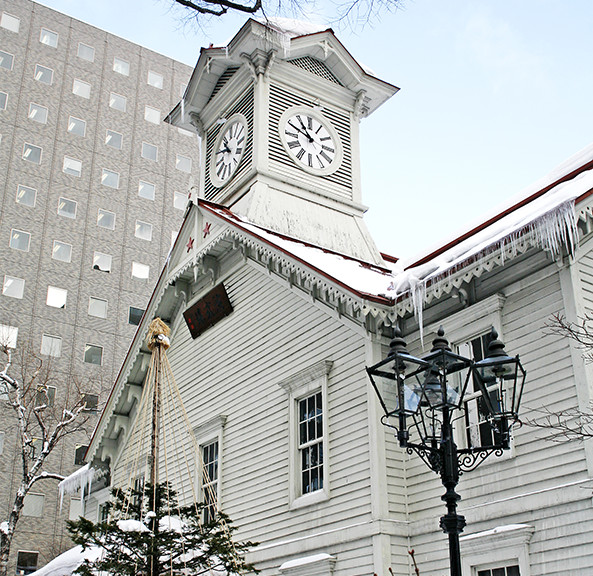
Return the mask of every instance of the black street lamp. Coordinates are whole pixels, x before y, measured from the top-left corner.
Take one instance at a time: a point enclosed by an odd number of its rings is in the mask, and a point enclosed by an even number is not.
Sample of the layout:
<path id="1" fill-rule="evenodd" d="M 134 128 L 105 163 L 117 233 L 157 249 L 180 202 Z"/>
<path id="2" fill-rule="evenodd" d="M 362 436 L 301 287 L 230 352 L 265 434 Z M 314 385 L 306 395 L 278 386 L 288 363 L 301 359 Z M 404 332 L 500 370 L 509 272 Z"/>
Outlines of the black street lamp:
<path id="1" fill-rule="evenodd" d="M 442 498 L 447 508 L 447 514 L 440 519 L 440 528 L 448 534 L 451 576 L 461 576 L 459 536 L 465 525 L 465 518 L 457 513 L 457 502 L 461 499 L 455 490 L 461 474 L 474 469 L 491 454 L 502 455 L 502 451 L 510 448 L 510 430 L 518 421 L 518 414 L 526 373 L 517 357 L 508 357 L 493 327 L 486 358 L 477 362 L 453 353 L 441 327 L 434 341 L 432 351 L 421 359 L 409 354 L 400 332 L 397 328 L 387 358 L 367 369 L 372 384 L 379 398 L 384 414 L 381 418 L 382 424 L 395 429 L 399 444 L 410 454 L 415 453 L 439 476 L 446 491 Z M 453 422 L 463 416 L 467 408 L 464 398 L 471 379 L 475 390 L 482 401 L 482 417 L 493 429 L 493 441 L 486 445 L 458 448 L 453 437 Z"/>

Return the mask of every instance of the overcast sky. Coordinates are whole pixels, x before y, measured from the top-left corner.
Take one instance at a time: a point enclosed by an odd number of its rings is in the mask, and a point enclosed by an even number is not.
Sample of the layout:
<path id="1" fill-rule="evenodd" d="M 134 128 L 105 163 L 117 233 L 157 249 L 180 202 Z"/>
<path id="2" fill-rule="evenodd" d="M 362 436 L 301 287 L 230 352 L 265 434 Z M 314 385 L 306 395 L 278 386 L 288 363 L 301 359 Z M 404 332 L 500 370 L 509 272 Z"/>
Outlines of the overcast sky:
<path id="1" fill-rule="evenodd" d="M 404 9 L 384 14 L 367 26 L 353 29 L 332 24 L 337 35 L 350 52 L 379 76 L 402 90 L 361 124 L 363 202 L 370 207 L 365 219 L 380 250 L 402 258 L 411 257 L 463 231 L 593 140 L 593 1 L 587 0 L 405 0 Z M 181 24 L 178 10 L 171 10 L 169 0 L 42 0 L 43 4 L 194 66 L 201 46 L 226 43 L 240 27 L 246 17 L 234 16 L 212 21 L 201 28 Z M 328 0 L 323 0 L 313 18 L 322 23 L 332 9 Z"/>

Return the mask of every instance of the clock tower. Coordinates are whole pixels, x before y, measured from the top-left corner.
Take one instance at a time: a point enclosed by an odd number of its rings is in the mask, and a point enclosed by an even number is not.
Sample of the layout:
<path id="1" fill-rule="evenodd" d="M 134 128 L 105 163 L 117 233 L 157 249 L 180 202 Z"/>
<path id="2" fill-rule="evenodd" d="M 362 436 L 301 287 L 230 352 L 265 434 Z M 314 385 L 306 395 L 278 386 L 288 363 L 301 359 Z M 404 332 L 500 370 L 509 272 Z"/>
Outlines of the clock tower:
<path id="1" fill-rule="evenodd" d="M 249 19 L 227 46 L 203 49 L 182 101 L 166 119 L 174 125 L 198 131 L 202 144 L 199 196 L 225 206 L 256 224 L 304 241 L 380 265 L 382 259 L 362 220 L 366 207 L 361 203 L 358 128 L 360 119 L 368 115 L 395 93 L 397 88 L 369 74 L 351 56 L 330 29 L 320 30 L 309 24 L 285 19 L 276 19 L 263 23 Z"/>

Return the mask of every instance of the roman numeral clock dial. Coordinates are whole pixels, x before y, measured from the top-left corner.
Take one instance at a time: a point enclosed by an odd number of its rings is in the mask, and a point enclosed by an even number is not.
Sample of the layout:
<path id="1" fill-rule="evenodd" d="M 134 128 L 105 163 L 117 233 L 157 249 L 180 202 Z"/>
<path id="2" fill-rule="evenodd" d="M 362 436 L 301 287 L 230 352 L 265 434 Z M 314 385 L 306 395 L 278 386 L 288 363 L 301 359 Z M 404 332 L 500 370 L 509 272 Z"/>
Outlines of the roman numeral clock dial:
<path id="1" fill-rule="evenodd" d="M 217 138 L 211 154 L 210 163 L 210 178 L 213 184 L 220 187 L 227 183 L 235 173 L 241 162 L 246 144 L 248 131 L 247 122 L 244 116 L 240 114 L 236 114 L 227 120 L 223 126 Z"/>
<path id="2" fill-rule="evenodd" d="M 340 139 L 336 131 L 331 124 L 321 113 L 314 109 L 305 107 L 296 107 L 286 110 L 279 121 L 279 133 L 283 146 L 297 166 L 312 174 L 321 175 L 331 174 L 339 168 L 342 158 L 342 148 Z"/>

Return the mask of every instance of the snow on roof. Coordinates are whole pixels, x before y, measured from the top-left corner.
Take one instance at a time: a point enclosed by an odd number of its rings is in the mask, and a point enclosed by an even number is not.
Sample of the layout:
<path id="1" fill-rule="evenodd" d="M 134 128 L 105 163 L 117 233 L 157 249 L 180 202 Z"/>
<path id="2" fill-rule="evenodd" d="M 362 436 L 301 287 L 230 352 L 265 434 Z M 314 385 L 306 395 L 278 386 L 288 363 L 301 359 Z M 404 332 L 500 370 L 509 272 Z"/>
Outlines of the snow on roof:
<path id="1" fill-rule="evenodd" d="M 385 299 L 387 304 L 393 298 L 395 286 L 392 270 L 371 264 L 292 238 L 274 232 L 260 227 L 250 222 L 222 207 L 209 203 L 201 203 L 208 209 L 220 216 L 284 252 L 295 257 L 324 275 L 364 297 L 369 296 L 381 299 Z"/>
<path id="2" fill-rule="evenodd" d="M 259 19 L 258 21 L 282 34 L 284 34 L 291 38 L 313 34 L 327 30 L 329 28 L 327 25 L 300 20 L 280 17 L 273 17 L 265 19 Z"/>
<path id="3" fill-rule="evenodd" d="M 86 559 L 93 561 L 99 558 L 102 550 L 94 546 L 86 548 L 83 552 L 82 546 L 78 545 L 73 548 L 59 555 L 43 567 L 31 574 L 31 576 L 70 576 L 80 565 Z"/>

